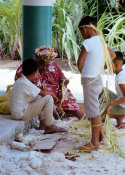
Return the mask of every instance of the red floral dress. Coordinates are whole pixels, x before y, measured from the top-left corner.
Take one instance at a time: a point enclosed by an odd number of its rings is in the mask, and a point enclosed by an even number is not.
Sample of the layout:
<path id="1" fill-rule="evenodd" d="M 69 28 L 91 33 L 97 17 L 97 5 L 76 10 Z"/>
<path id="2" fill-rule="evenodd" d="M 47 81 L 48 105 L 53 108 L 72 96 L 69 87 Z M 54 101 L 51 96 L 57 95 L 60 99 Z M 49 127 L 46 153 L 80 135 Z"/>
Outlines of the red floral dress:
<path id="1" fill-rule="evenodd" d="M 34 82 L 35 85 L 40 88 L 41 86 L 45 85 L 47 91 L 52 92 L 58 97 L 59 101 L 60 102 L 56 105 L 60 105 L 61 104 L 62 96 L 62 86 L 60 85 L 61 79 L 64 79 L 65 77 L 63 73 L 59 67 L 55 62 L 51 62 L 47 69 L 43 72 L 40 72 L 38 75 L 38 77 Z M 65 96 L 64 100 L 61 106 L 64 111 L 67 110 L 71 111 L 75 111 L 80 110 L 80 109 L 77 103 L 76 104 L 76 100 L 73 96 L 70 90 L 66 87 L 64 88 Z M 15 79 L 16 79 L 21 76 L 22 72 L 22 65 L 20 65 L 16 72 Z"/>

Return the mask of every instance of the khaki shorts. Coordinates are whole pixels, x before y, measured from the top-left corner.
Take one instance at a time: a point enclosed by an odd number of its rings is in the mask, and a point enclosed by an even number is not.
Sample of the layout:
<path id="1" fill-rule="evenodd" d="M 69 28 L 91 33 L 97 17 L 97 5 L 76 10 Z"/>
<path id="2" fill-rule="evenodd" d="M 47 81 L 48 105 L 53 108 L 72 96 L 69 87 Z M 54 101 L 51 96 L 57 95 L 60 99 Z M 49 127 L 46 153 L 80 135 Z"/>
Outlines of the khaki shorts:
<path id="1" fill-rule="evenodd" d="M 99 103 L 98 98 L 100 93 L 102 89 L 102 81 L 100 76 L 99 76 L 95 78 L 83 78 L 82 76 L 81 81 L 81 83 L 83 87 L 84 101 L 84 107 L 86 115 L 86 118 L 90 118 L 88 119 L 94 118 L 100 115 L 99 110 Z"/>

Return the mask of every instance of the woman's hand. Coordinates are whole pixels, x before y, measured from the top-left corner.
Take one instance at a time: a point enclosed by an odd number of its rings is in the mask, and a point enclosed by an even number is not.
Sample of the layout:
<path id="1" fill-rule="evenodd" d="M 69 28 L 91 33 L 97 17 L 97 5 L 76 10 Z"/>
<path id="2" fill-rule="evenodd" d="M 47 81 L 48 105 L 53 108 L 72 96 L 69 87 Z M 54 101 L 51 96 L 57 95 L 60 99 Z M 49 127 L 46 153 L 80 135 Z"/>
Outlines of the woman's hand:
<path id="1" fill-rule="evenodd" d="M 61 84 L 62 85 L 64 81 L 64 86 L 65 84 L 66 88 L 69 83 L 69 79 L 61 79 L 60 85 Z"/>
<path id="2" fill-rule="evenodd" d="M 58 102 L 58 97 L 52 92 L 46 92 L 46 95 L 51 95 L 53 97 L 54 101 L 54 102 Z"/>

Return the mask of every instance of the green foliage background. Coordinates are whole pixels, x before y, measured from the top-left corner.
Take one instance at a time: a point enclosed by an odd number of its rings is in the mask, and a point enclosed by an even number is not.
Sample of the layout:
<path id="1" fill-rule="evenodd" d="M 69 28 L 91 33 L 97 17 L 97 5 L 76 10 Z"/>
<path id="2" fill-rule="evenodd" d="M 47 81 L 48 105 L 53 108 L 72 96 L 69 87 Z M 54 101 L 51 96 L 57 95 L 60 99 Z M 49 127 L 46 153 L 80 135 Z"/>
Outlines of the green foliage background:
<path id="1" fill-rule="evenodd" d="M 54 0 L 53 12 L 52 23 L 53 24 L 52 29 L 52 45 L 58 52 L 61 58 L 67 58 L 70 64 L 75 63 L 77 61 L 81 45 L 82 40 L 77 26 L 82 16 L 91 15 L 89 16 L 95 17 L 98 22 L 98 28 L 104 32 L 105 39 L 109 47 L 113 48 L 116 50 L 120 50 L 120 43 L 125 41 L 125 12 L 123 8 L 125 4 L 121 1 L 119 4 L 116 0 L 76 0 Z M 8 56 L 12 59 L 17 59 L 21 58 L 22 46 L 21 30 L 22 26 L 22 0 L 0 0 L 0 55 L 6 57 Z"/>

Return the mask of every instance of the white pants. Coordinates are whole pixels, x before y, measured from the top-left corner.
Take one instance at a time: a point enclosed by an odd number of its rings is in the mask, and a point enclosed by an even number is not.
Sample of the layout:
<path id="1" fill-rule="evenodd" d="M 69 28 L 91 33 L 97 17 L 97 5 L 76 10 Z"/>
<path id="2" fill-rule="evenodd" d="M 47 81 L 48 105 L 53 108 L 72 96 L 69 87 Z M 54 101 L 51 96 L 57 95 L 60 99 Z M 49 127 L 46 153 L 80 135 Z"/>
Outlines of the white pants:
<path id="1" fill-rule="evenodd" d="M 52 96 L 48 95 L 47 95 L 43 97 L 39 96 L 36 99 L 36 100 L 31 103 L 30 104 L 27 109 L 24 110 L 24 114 L 22 120 L 30 120 L 37 116 L 38 116 L 40 120 L 43 120 L 44 118 L 45 122 L 45 126 L 49 126 L 53 124 L 54 123 L 53 112 L 53 104 L 54 104 Z"/>

